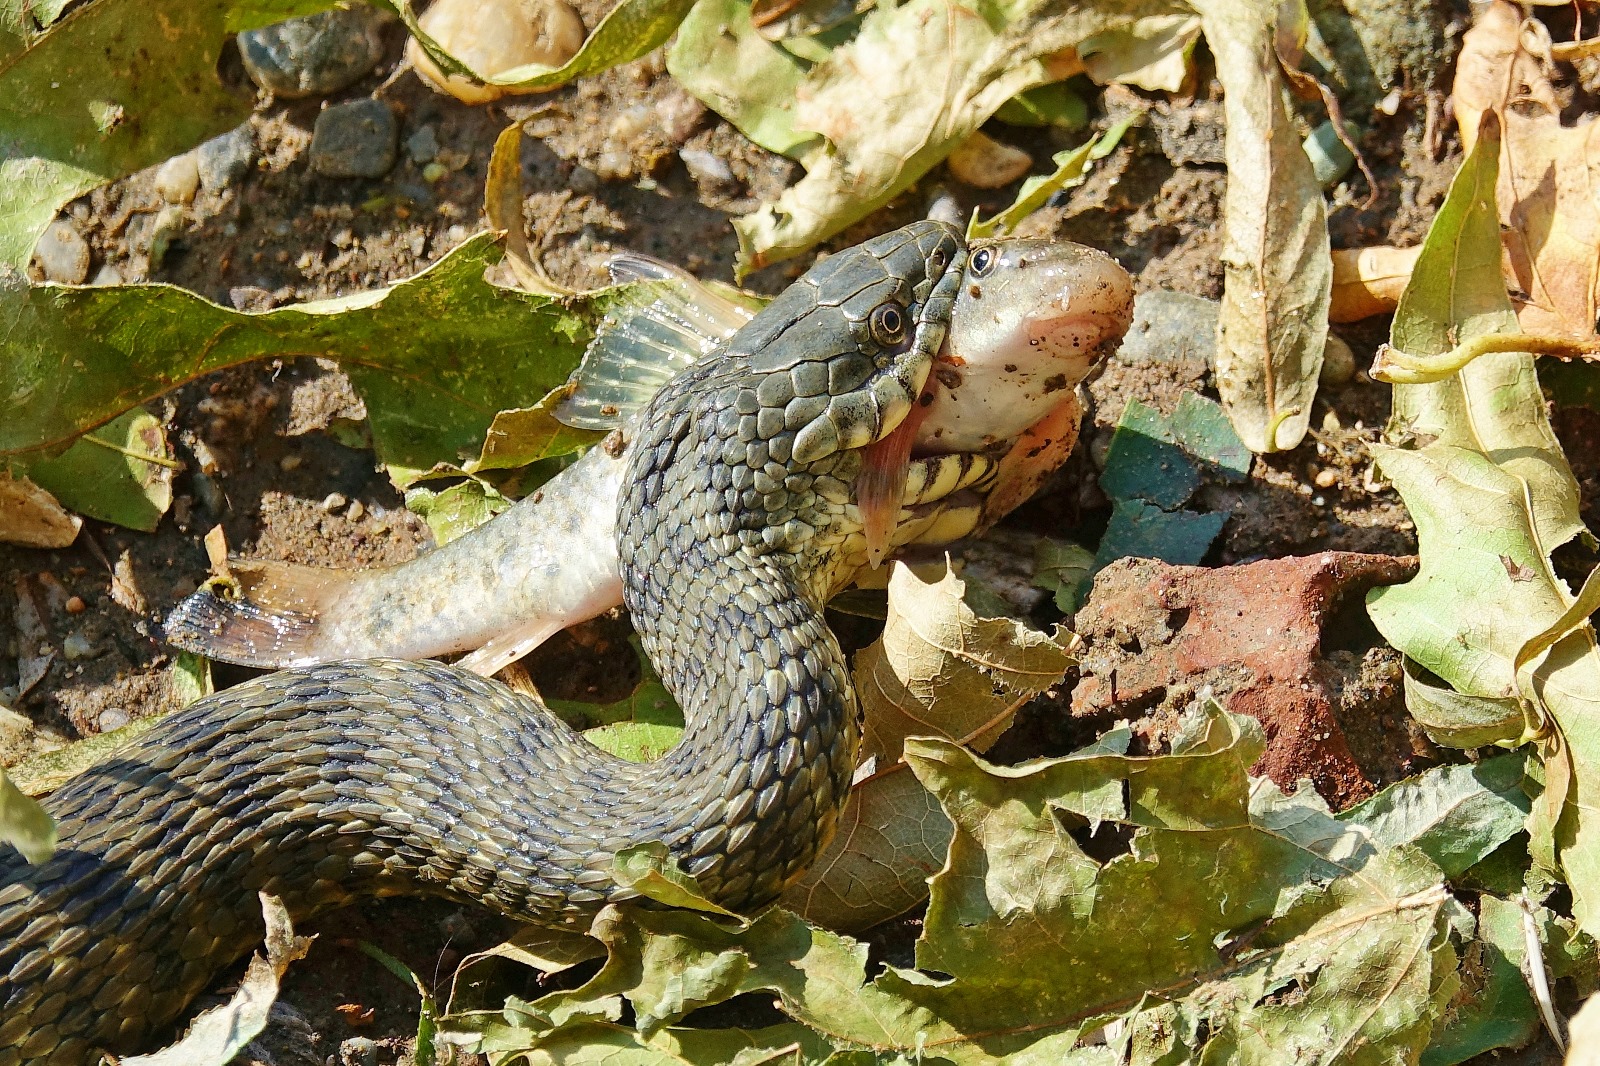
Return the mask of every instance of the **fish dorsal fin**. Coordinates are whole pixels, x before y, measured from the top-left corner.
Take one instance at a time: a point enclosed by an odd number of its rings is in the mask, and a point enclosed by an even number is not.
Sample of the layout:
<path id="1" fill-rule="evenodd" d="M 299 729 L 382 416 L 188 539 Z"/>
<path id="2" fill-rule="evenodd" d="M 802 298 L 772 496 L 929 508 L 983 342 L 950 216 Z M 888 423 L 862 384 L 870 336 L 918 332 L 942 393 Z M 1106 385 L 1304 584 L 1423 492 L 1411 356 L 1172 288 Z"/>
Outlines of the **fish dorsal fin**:
<path id="1" fill-rule="evenodd" d="M 614 283 L 627 286 L 613 300 L 574 376 L 576 391 L 555 410 L 557 419 L 571 427 L 606 431 L 620 425 L 672 377 L 716 349 L 753 316 L 753 311 L 668 263 L 635 253 L 620 253 L 607 263 Z"/>

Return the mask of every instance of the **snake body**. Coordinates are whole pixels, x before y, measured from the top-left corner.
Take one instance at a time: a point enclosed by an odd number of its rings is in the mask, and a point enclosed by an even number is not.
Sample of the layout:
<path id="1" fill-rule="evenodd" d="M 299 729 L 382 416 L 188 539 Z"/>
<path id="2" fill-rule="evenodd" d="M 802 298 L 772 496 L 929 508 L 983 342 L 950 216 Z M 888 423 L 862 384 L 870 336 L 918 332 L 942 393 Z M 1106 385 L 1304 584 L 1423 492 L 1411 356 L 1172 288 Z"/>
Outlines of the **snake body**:
<path id="1" fill-rule="evenodd" d="M 191 705 L 112 760 L 81 775 L 47 802 L 63 839 L 57 855 L 37 867 L 0 854 L 0 1066 L 91 1063 L 97 1047 L 126 1052 L 154 1039 L 223 965 L 260 941 L 258 891 L 280 895 L 297 919 L 366 895 L 423 894 L 451 897 L 541 924 L 581 923 L 607 902 L 628 897 L 610 873 L 617 850 L 658 839 L 717 903 L 739 910 L 763 906 L 805 867 L 831 835 L 856 762 L 859 713 L 842 651 L 822 618 L 826 597 L 860 565 L 860 518 L 850 500 L 863 449 L 891 433 L 917 403 L 961 281 L 966 249 L 954 228 L 924 221 L 828 258 L 802 277 L 712 356 L 671 381 L 635 421 L 617 529 L 625 597 L 647 653 L 687 715 L 684 740 L 658 762 L 640 765 L 606 756 L 553 717 L 538 701 L 445 665 L 381 659 L 341 662 L 273 673 Z"/>

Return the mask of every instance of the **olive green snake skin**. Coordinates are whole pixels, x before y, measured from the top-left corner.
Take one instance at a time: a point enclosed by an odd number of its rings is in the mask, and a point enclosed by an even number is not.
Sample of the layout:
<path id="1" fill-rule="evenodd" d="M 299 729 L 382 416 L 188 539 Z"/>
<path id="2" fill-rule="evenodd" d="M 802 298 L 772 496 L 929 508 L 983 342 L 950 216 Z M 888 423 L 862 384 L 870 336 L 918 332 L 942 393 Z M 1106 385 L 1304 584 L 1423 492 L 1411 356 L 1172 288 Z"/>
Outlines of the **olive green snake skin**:
<path id="1" fill-rule="evenodd" d="M 830 838 L 857 763 L 858 708 L 841 649 L 824 622 L 822 604 L 850 569 L 845 543 L 860 530 L 849 495 L 866 446 L 892 431 L 918 398 L 946 327 L 967 252 L 954 228 L 924 221 L 823 260 L 731 339 L 723 351 L 672 380 L 636 420 L 618 526 L 626 602 L 650 658 L 687 715 L 684 740 L 658 762 L 636 765 L 602 754 L 531 698 L 445 665 L 387 660 L 343 662 L 273 673 L 192 705 L 46 801 L 62 832 L 57 855 L 32 867 L 8 848 L 0 858 L 0 1066 L 89 1064 L 99 1050 L 136 1051 L 161 1034 L 222 966 L 261 941 L 258 891 L 279 895 L 297 919 L 366 895 L 427 894 L 473 903 L 534 923 L 583 925 L 603 904 L 630 895 L 610 874 L 617 850 L 657 839 L 719 904 L 746 911 L 770 903 Z"/>

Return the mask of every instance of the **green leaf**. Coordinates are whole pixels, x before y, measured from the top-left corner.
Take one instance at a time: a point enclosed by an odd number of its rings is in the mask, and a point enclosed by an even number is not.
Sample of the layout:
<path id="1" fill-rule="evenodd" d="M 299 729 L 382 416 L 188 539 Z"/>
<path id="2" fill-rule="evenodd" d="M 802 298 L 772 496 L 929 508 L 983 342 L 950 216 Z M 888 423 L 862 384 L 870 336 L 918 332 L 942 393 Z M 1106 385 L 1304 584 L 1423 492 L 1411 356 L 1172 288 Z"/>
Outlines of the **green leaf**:
<path id="1" fill-rule="evenodd" d="M 486 76 L 475 72 L 445 50 L 419 27 L 410 0 L 384 0 L 384 4 L 396 12 L 416 39 L 445 73 L 463 75 L 487 84 L 513 86 L 526 90 L 549 90 L 578 78 L 638 59 L 667 41 L 691 7 L 695 0 L 620 0 L 588 35 L 579 51 L 565 65 L 555 68 L 533 63 Z"/>
<path id="2" fill-rule="evenodd" d="M 436 490 L 426 482 L 414 484 L 405 491 L 405 502 L 408 509 L 422 517 L 427 523 L 437 544 L 443 545 L 468 532 L 511 507 L 513 502 L 482 480 L 475 478 L 467 478 L 455 484 Z"/>
<path id="3" fill-rule="evenodd" d="M 600 749 L 614 756 L 633 762 L 650 762 L 658 759 L 678 743 L 683 733 L 683 726 L 658 723 L 623 721 L 584 730 L 584 737 Z"/>
<path id="4" fill-rule="evenodd" d="M 418 1021 L 413 1055 L 416 1066 L 433 1066 L 436 1060 L 437 1008 L 428 988 L 412 970 L 399 960 L 368 941 L 357 940 L 357 947 L 404 983 L 408 984 L 418 993 L 420 1001 Z"/>
<path id="5" fill-rule="evenodd" d="M 38 802 L 22 792 L 5 773 L 4 769 L 0 769 L 0 841 L 15 847 L 29 863 L 42 863 L 54 853 L 57 843 L 57 829 L 54 821 Z"/>
<path id="6" fill-rule="evenodd" d="M 768 150 L 798 159 L 821 141 L 820 135 L 799 130 L 795 126 L 796 95 L 809 66 L 761 35 L 751 21 L 749 0 L 700 0 L 685 19 L 667 58 L 668 71 L 683 87 L 739 129 L 749 139 Z"/>
<path id="7" fill-rule="evenodd" d="M 1476 937 L 1464 950 L 1462 992 L 1421 1058 L 1422 1066 L 1451 1066 L 1499 1048 L 1519 1048 L 1527 1045 L 1539 1031 L 1538 1014 L 1521 967 L 1527 956 L 1521 907 L 1488 894 L 1479 897 Z"/>
<path id="8" fill-rule="evenodd" d="M 93 0 L 37 35 L 26 23 L 34 15 L 49 23 L 62 4 L 0 7 L 0 266 L 25 267 L 37 240 L 62 205 L 104 183 L 166 159 L 238 125 L 248 116 L 254 95 L 234 92 L 216 75 L 222 49 L 233 32 L 333 6 L 332 0 Z"/>
<path id="9" fill-rule="evenodd" d="M 1087 105 L 1081 96 L 1064 82 L 1055 82 L 1022 92 L 1001 106 L 993 116 L 997 120 L 1014 125 L 1039 127 L 1057 126 L 1068 129 L 1077 129 L 1086 124 L 1088 117 Z"/>
<path id="10" fill-rule="evenodd" d="M 172 501 L 172 472 L 177 468 L 160 421 L 143 408 L 138 406 L 79 439 L 58 457 L 26 459 L 14 464 L 34 482 L 52 493 L 68 508 L 80 514 L 146 532 L 154 531 Z"/>
<path id="11" fill-rule="evenodd" d="M 1110 153 L 1130 126 L 1143 115 L 1135 111 L 1079 147 L 1055 154 L 1051 159 L 1057 167 L 1052 174 L 1029 177 L 1023 184 L 1013 204 L 992 218 L 980 221 L 975 216 L 968 228 L 968 239 L 1008 234 L 1025 218 L 1043 206 L 1056 192 L 1079 185 L 1084 181 L 1091 163 Z"/>
<path id="12" fill-rule="evenodd" d="M 1338 815 L 1342 822 L 1365 827 L 1381 849 L 1411 843 L 1434 861 L 1448 878 L 1456 878 L 1523 830 L 1530 805 L 1523 787 L 1525 755 L 1518 753 L 1495 757 L 1476 764 L 1442 766 L 1397 783 Z"/>
<path id="13" fill-rule="evenodd" d="M 256 315 L 233 311 L 170 285 L 142 285 L 79 289 L 30 284 L 0 273 L 0 331 L 10 338 L 7 359 L 0 363 L 0 393 L 19 401 L 0 427 L 0 454 L 58 445 L 198 375 L 252 360 L 316 355 L 339 361 L 366 402 L 375 449 L 402 488 L 440 462 L 456 464 L 477 455 L 498 411 L 536 404 L 566 379 L 616 289 L 561 300 L 494 287 L 482 275 L 500 256 L 491 234 L 479 234 L 412 279 L 352 297 L 285 307 Z"/>
<path id="14" fill-rule="evenodd" d="M 829 1062 L 1080 1063 L 1211 1061 L 1281 1062 L 1288 1053 L 1306 1061 L 1413 1062 L 1456 987 L 1455 956 L 1447 935 L 1449 899 L 1437 868 L 1410 846 L 1377 852 L 1366 834 L 1341 825 L 1312 797 L 1287 796 L 1247 776 L 1265 741 L 1253 721 L 1228 716 L 1214 706 L 1187 724 L 1180 754 L 1136 758 L 1101 749 L 1015 767 L 992 767 L 948 742 L 912 742 L 907 756 L 956 829 L 948 860 L 936 878 L 914 970 L 892 966 L 870 981 L 866 946 L 810 925 L 779 908 L 738 923 L 690 912 L 615 906 L 602 911 L 590 932 L 608 946 L 608 962 L 586 985 L 507 1010 L 527 1041 L 564 1048 L 630 1003 L 640 1042 L 654 1041 L 677 1017 L 747 992 L 774 992 L 782 1008 L 841 1052 Z M 1111 1047 L 1074 1048 L 1081 1036 L 1119 1019 Z"/>
<path id="15" fill-rule="evenodd" d="M 211 672 L 211 661 L 206 657 L 187 651 L 178 651 L 168 672 L 169 684 L 178 707 L 185 707 L 198 700 L 214 693 L 215 688 Z"/>
<path id="16" fill-rule="evenodd" d="M 1064 614 L 1073 614 L 1080 604 L 1094 573 L 1094 553 L 1077 544 L 1041 537 L 1036 547 L 1033 585 L 1053 592 L 1055 606 Z"/>

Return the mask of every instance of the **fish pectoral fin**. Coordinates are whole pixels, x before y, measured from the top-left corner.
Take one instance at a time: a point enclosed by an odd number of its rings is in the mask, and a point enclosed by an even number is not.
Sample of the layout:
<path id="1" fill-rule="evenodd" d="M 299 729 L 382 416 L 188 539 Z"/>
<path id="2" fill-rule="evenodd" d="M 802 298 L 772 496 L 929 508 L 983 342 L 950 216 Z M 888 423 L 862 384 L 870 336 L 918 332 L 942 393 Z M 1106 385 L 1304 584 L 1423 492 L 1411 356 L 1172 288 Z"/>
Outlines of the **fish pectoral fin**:
<path id="1" fill-rule="evenodd" d="M 492 676 L 507 666 L 528 654 L 556 633 L 563 629 L 569 620 L 552 615 L 528 620 L 515 628 L 499 634 L 457 661 L 454 665 L 485 677 Z"/>
<path id="2" fill-rule="evenodd" d="M 323 631 L 318 625 L 327 604 L 339 599 L 351 581 L 353 572 L 284 562 L 229 560 L 221 575 L 212 579 L 176 606 L 163 625 L 167 641 L 177 647 L 223 661 L 261 668 L 279 668 L 319 661 L 328 657 L 318 653 Z"/>
<path id="3" fill-rule="evenodd" d="M 716 349 L 753 316 L 753 311 L 673 266 L 634 252 L 615 255 L 609 264 L 613 281 L 630 285 L 618 291 L 572 379 L 577 388 L 555 411 L 556 419 L 571 427 L 605 431 L 619 426 L 678 373 Z"/>
<path id="4" fill-rule="evenodd" d="M 869 566 L 876 570 L 893 546 L 892 541 L 906 491 L 910 465 L 910 454 L 926 411 L 923 405 L 914 403 L 909 414 L 886 436 L 864 448 L 862 466 L 854 485 L 856 502 L 860 512 Z"/>

